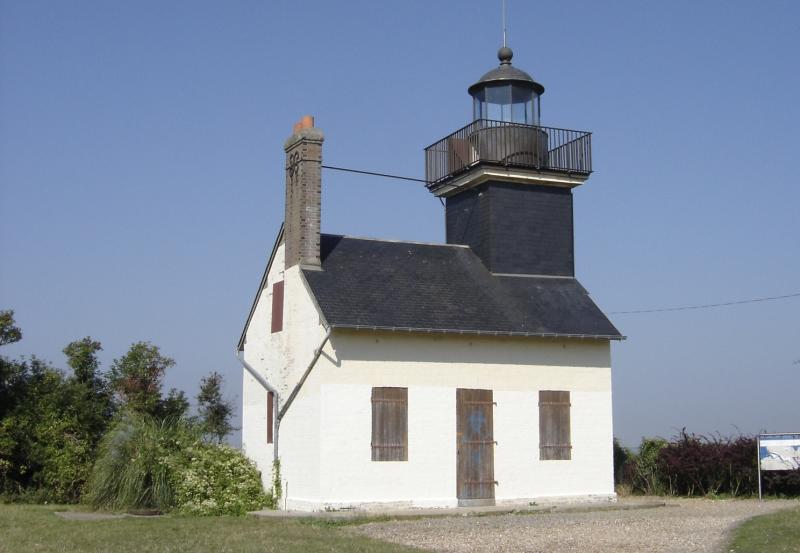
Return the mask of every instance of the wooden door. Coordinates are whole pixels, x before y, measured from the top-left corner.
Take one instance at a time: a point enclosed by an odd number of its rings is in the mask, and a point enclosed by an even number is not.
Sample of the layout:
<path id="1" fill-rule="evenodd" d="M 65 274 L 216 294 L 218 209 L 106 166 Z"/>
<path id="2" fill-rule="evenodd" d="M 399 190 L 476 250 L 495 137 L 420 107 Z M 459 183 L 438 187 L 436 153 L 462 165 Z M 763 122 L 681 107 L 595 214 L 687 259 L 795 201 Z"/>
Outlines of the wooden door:
<path id="1" fill-rule="evenodd" d="M 494 505 L 494 481 L 493 394 L 491 390 L 457 389 L 457 495 L 459 506 L 482 505 Z"/>

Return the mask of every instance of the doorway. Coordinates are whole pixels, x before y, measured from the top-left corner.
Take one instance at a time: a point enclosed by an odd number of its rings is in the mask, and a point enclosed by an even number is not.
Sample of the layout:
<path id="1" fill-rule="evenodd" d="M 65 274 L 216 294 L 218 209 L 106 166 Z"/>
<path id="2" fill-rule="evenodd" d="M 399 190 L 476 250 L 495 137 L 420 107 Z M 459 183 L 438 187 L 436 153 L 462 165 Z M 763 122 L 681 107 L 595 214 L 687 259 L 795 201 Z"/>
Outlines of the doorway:
<path id="1" fill-rule="evenodd" d="M 495 505 L 494 457 L 493 420 L 493 390 L 465 389 L 457 389 L 457 414 L 457 497 L 459 506 L 478 506 Z"/>

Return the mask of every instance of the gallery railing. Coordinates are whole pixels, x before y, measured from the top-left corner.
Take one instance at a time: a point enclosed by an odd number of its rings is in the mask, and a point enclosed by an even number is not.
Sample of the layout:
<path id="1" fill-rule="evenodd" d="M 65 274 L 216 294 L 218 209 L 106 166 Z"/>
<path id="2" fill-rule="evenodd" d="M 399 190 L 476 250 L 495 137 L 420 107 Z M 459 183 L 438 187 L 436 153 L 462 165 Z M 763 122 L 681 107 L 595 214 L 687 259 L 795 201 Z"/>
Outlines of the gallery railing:
<path id="1" fill-rule="evenodd" d="M 501 121 L 481 119 L 475 121 L 433 144 L 425 149 L 426 163 L 426 179 L 429 187 L 438 185 L 479 164 L 552 171 L 583 175 L 591 173 L 591 132 L 528 125 Z"/>

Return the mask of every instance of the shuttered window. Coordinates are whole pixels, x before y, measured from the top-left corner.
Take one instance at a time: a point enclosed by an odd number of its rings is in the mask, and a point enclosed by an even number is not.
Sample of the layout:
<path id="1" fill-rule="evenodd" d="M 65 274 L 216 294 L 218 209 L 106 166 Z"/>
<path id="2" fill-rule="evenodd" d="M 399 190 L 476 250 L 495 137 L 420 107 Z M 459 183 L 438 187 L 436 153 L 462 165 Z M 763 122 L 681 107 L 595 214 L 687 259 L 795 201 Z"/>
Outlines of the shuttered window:
<path id="1" fill-rule="evenodd" d="M 281 281 L 273 283 L 272 298 L 272 307 L 271 332 L 273 333 L 281 331 L 283 327 L 283 316 L 284 294 L 284 281 Z"/>
<path id="2" fill-rule="evenodd" d="M 407 388 L 387 387 L 374 387 L 372 391 L 372 461 L 408 461 L 407 427 L 408 411 Z"/>
<path id="3" fill-rule="evenodd" d="M 539 424 L 540 460 L 571 460 L 570 410 L 570 391 L 539 391 Z"/>
<path id="4" fill-rule="evenodd" d="M 272 445 L 274 437 L 273 435 L 274 429 L 274 393 L 270 391 L 267 395 L 267 443 Z"/>

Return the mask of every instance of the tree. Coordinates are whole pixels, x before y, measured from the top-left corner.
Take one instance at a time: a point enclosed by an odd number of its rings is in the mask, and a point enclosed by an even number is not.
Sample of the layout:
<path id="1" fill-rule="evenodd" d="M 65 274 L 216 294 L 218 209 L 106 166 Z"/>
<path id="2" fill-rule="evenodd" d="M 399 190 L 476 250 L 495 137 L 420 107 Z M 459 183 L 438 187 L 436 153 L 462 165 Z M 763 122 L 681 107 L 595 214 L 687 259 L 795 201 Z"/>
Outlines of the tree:
<path id="1" fill-rule="evenodd" d="M 203 433 L 221 442 L 233 429 L 231 419 L 233 411 L 232 403 L 224 398 L 222 394 L 223 376 L 216 372 L 212 372 L 209 376 L 202 379 L 197 399 Z"/>
<path id="2" fill-rule="evenodd" d="M 0 488 L 7 493 L 29 493 L 29 499 L 74 502 L 79 498 L 93 461 L 96 438 L 102 430 L 92 430 L 81 420 L 82 402 L 74 387 L 59 370 L 36 358 L 12 362 L 18 369 L 12 404 L 0 419 Z"/>
<path id="3" fill-rule="evenodd" d="M 148 342 L 139 342 L 133 343 L 125 355 L 113 361 L 110 373 L 111 386 L 123 405 L 135 411 L 155 416 L 162 416 L 163 401 L 161 394 L 162 380 L 167 369 L 174 365 L 174 360 L 161 354 L 158 347 Z"/>
<path id="4" fill-rule="evenodd" d="M 22 362 L 10 359 L 0 355 L 0 425 L 4 422 L 6 414 L 12 411 L 15 406 L 21 399 L 25 381 L 26 366 Z M 18 342 L 22 337 L 22 333 L 15 323 L 13 310 L 0 310 L 0 346 Z M 2 460 L 0 456 L 0 471 L 2 471 Z"/>
<path id="5" fill-rule="evenodd" d="M 71 397 L 72 409 L 78 422 L 88 434 L 90 442 L 93 448 L 97 445 L 108 427 L 109 422 L 114 413 L 113 395 L 108 380 L 98 373 L 99 367 L 97 352 L 102 350 L 101 343 L 88 336 L 82 339 L 71 342 L 62 350 L 67 358 L 67 363 L 73 372 L 73 376 L 65 384 Z"/>
<path id="6" fill-rule="evenodd" d="M 101 349 L 100 344 L 87 337 L 69 344 L 63 351 L 76 376 L 69 378 L 61 371 L 34 357 L 20 360 L 11 360 L 0 356 L 0 491 L 8 493 L 29 493 L 31 499 L 73 502 L 78 500 L 94 459 L 96 447 L 113 413 L 110 392 L 106 381 L 97 374 L 98 364 L 95 353 Z M 13 312 L 3 310 L 0 314 L 0 340 L 5 344 L 18 340 L 23 333 L 14 325 Z"/>
<path id="7" fill-rule="evenodd" d="M 184 417 L 189 408 L 189 403 L 183 391 L 171 388 L 166 398 L 161 399 L 156 410 L 156 417 L 163 420 L 170 419 L 180 419 Z"/>
<path id="8" fill-rule="evenodd" d="M 2 310 L 0 313 L 0 346 L 14 343 L 21 340 L 22 336 L 20 328 L 15 325 L 13 310 Z"/>
<path id="9" fill-rule="evenodd" d="M 97 352 L 103 349 L 100 343 L 87 336 L 80 340 L 73 341 L 64 348 L 62 352 L 66 355 L 68 365 L 72 368 L 75 380 L 92 388 L 95 388 L 100 383 L 97 374 L 99 363 L 97 356 Z"/>

